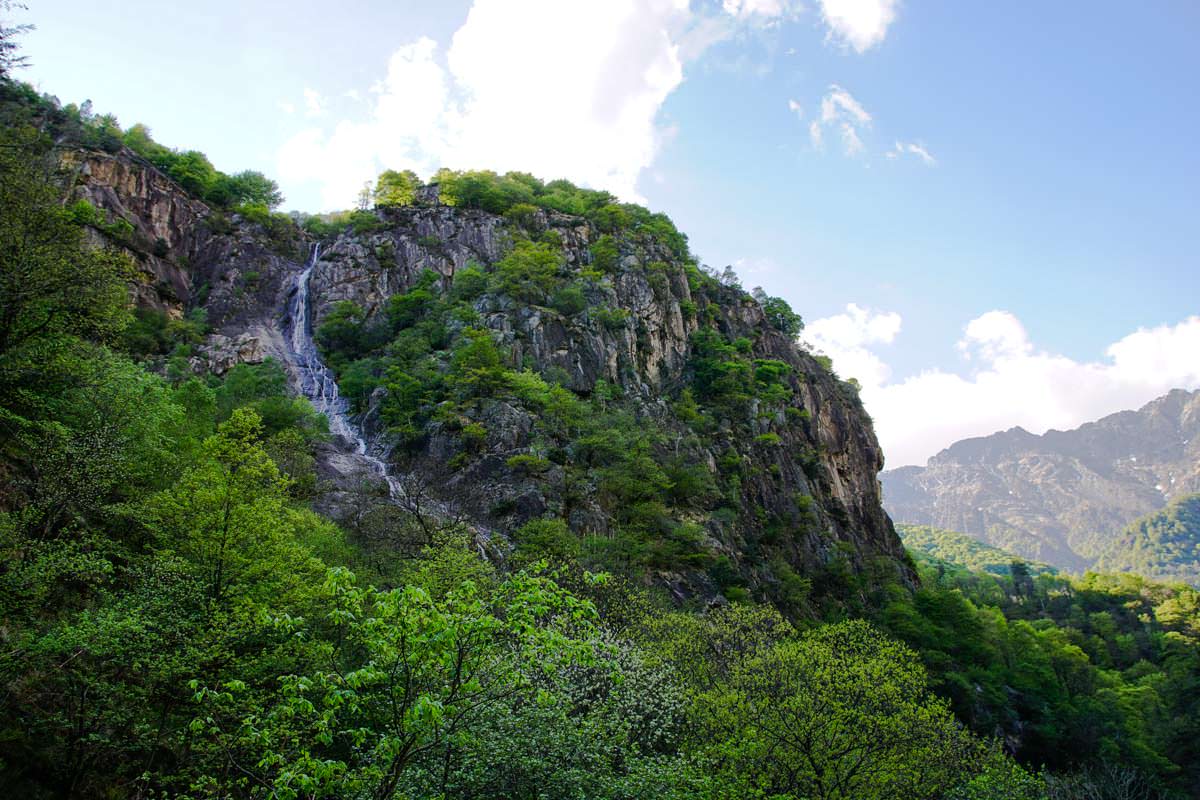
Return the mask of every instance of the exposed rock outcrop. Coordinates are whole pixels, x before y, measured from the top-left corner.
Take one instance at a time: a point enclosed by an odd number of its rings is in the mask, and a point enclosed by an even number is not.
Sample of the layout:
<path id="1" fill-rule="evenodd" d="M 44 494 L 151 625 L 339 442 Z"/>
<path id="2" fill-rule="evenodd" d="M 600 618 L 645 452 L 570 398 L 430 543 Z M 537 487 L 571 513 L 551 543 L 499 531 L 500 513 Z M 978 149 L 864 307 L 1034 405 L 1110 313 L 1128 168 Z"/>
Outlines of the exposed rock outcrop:
<path id="1" fill-rule="evenodd" d="M 280 241 L 259 225 L 213 210 L 148 162 L 126 149 L 115 154 L 93 151 L 66 150 L 61 160 L 70 201 L 85 200 L 99 210 L 110 226 L 123 220 L 133 232 L 117 237 L 110 232 L 92 228 L 89 234 L 94 243 L 119 247 L 131 255 L 140 268 L 140 279 L 132 286 L 136 304 L 178 317 L 186 310 L 202 308 L 216 333 L 198 355 L 198 365 L 211 364 L 219 374 L 239 362 L 258 363 L 268 356 L 285 359 L 279 323 L 283 300 L 311 244 L 294 234 Z"/>
<path id="2" fill-rule="evenodd" d="M 122 244 L 136 259 L 142 271 L 142 279 L 136 287 L 138 304 L 161 309 L 177 315 L 193 300 L 193 286 L 187 266 L 207 234 L 204 222 L 212 213 L 205 204 L 189 195 L 171 179 L 126 151 L 116 155 L 92 151 L 67 151 L 61 163 L 69 174 L 72 200 L 85 200 L 108 214 L 110 221 L 122 220 L 132 225 L 133 233 Z"/>
<path id="3" fill-rule="evenodd" d="M 501 347 L 510 368 L 524 367 L 551 376 L 579 395 L 589 397 L 601 381 L 638 400 L 638 413 L 669 433 L 675 455 L 716 475 L 721 458 L 741 459 L 741 513 L 733 519 L 717 514 L 701 519 L 711 547 L 732 559 L 755 586 L 778 579 L 755 555 L 766 541 L 800 572 L 813 574 L 847 553 L 859 570 L 877 555 L 905 565 L 906 556 L 881 505 L 877 476 L 883 457 L 856 393 L 766 320 L 762 306 L 738 288 L 711 286 L 697 297 L 679 258 L 660 245 L 644 243 L 625 250 L 612 278 L 589 285 L 586 310 L 570 314 L 489 292 L 476 301 L 475 310 Z M 513 231 L 502 217 L 477 211 L 436 206 L 381 210 L 380 230 L 359 234 L 347 232 L 325 249 L 313 274 L 312 294 L 318 323 L 338 301 L 351 301 L 372 317 L 380 316 L 390 296 L 408 291 L 426 270 L 436 272 L 444 288 L 470 263 L 492 264 L 512 248 Z M 509 458 L 531 452 L 533 419 L 527 410 L 499 401 L 485 405 L 473 419 L 488 432 L 484 450 L 466 459 L 467 446 L 452 428 L 433 422 L 416 453 L 397 454 L 402 469 L 432 469 L 430 479 L 477 517 L 507 529 L 546 514 L 565 517 L 579 532 L 608 533 L 611 521 L 596 501 L 571 502 L 563 496 L 563 470 L 553 463 L 535 477 L 508 465 Z M 753 358 L 781 360 L 790 368 L 791 403 L 765 415 L 754 405 L 746 420 L 729 420 L 706 442 L 699 442 L 671 408 L 690 378 L 693 336 L 703 325 L 718 330 L 728 339 L 752 341 Z M 567 277 L 589 266 L 598 232 L 578 218 L 540 211 L 533 229 L 557 233 Z"/>

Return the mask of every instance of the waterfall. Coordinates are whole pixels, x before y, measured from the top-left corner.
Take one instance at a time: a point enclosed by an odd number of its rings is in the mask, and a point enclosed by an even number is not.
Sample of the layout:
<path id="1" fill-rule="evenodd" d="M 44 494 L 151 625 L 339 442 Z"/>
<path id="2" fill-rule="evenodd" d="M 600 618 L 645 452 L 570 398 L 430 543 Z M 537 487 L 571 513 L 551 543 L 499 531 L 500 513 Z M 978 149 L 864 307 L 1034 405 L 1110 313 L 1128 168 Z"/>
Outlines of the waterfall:
<path id="1" fill-rule="evenodd" d="M 299 390 L 313 405 L 316 410 L 327 417 L 331 432 L 351 443 L 359 456 L 371 470 L 388 484 L 390 497 L 397 500 L 403 496 L 403 491 L 397 479 L 391 475 L 383 460 L 370 453 L 367 440 L 350 418 L 348 402 L 340 394 L 333 372 L 325 365 L 315 344 L 310 295 L 310 283 L 311 275 L 320 257 L 320 244 L 314 244 L 308 261 L 298 278 L 288 304 L 288 316 L 290 323 L 289 343 Z"/>

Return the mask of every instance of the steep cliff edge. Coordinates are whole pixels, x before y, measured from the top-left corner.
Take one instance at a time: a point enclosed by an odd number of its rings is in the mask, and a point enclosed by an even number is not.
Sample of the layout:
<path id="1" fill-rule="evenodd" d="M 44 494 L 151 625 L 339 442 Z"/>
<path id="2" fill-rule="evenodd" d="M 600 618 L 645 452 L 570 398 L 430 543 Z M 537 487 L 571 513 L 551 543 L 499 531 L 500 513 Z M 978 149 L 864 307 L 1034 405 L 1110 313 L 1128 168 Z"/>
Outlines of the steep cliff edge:
<path id="1" fill-rule="evenodd" d="M 809 592 L 834 594 L 865 585 L 851 577 L 877 567 L 911 580 L 908 560 L 882 505 L 877 481 L 882 455 L 856 393 L 807 354 L 759 301 L 699 270 L 680 241 L 644 225 L 598 225 L 585 217 L 526 207 L 517 215 L 439 204 L 435 189 L 425 189 L 417 204 L 362 213 L 325 238 L 310 280 L 312 316 L 319 334 L 339 329 L 349 342 L 319 337 L 372 447 L 439 501 L 512 536 L 518 554 L 542 530 L 565 531 L 578 556 L 598 563 L 623 565 L 671 587 L 679 597 L 751 594 L 802 603 Z M 223 371 L 239 361 L 290 360 L 287 309 L 308 248 L 319 241 L 295 228 L 285 235 L 207 207 L 149 164 L 126 151 L 114 154 L 71 152 L 71 195 L 134 227 L 120 242 L 143 266 L 137 302 L 173 315 L 204 308 L 212 333 L 192 363 L 197 370 Z M 318 454 L 335 491 L 365 473 L 343 441 Z M 344 510 L 334 490 L 322 508 L 335 517 Z"/>

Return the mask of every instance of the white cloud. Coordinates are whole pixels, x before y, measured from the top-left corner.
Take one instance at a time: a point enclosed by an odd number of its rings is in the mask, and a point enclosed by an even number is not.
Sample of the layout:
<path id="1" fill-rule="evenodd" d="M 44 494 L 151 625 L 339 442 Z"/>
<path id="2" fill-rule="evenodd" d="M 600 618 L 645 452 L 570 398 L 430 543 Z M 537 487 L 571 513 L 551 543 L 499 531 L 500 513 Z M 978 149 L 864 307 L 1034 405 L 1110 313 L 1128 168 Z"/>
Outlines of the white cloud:
<path id="1" fill-rule="evenodd" d="M 923 144 L 916 142 L 904 143 L 896 140 L 894 147 L 885 154 L 888 159 L 895 159 L 910 154 L 915 156 L 921 160 L 926 166 L 937 166 L 937 161 Z"/>
<path id="2" fill-rule="evenodd" d="M 844 120 L 857 125 L 869 125 L 873 118 L 851 94 L 836 84 L 832 84 L 829 91 L 822 100 L 821 107 L 822 111 L 821 118 L 823 123 L 830 123 L 840 120 Z"/>
<path id="3" fill-rule="evenodd" d="M 318 117 L 324 115 L 324 102 L 319 92 L 310 88 L 305 88 L 303 92 L 306 116 L 313 117 Z"/>
<path id="4" fill-rule="evenodd" d="M 295 114 L 296 108 L 293 103 L 285 101 L 279 101 L 277 105 L 280 110 L 284 113 L 290 115 Z"/>
<path id="5" fill-rule="evenodd" d="M 820 0 L 822 17 L 829 29 L 830 38 L 843 42 L 860 54 L 883 41 L 891 24 L 895 19 L 899 0 Z"/>
<path id="6" fill-rule="evenodd" d="M 890 370 L 878 355 L 867 349 L 869 345 L 890 344 L 901 331 L 902 317 L 896 312 L 878 313 L 852 303 L 847 305 L 845 313 L 813 321 L 806 326 L 802 338 L 811 348 L 832 358 L 837 371 L 846 377 L 854 377 L 865 385 L 880 385 L 890 377 Z"/>
<path id="7" fill-rule="evenodd" d="M 803 118 L 803 109 L 800 103 L 793 99 L 788 99 L 788 109 L 792 112 L 799 118 Z"/>
<path id="8" fill-rule="evenodd" d="M 815 120 L 809 124 L 809 130 L 810 140 L 813 147 L 819 150 L 823 147 L 823 133 L 819 120 Z"/>
<path id="9" fill-rule="evenodd" d="M 279 155 L 282 181 L 319 181 L 325 208 L 348 207 L 362 183 L 383 168 L 412 168 L 426 174 L 440 167 L 528 171 L 545 178 L 564 177 L 637 200 L 636 182 L 641 171 L 650 165 L 667 131 L 657 120 L 663 101 L 683 80 L 682 42 L 697 34 L 703 41 L 689 45 L 697 52 L 712 39 L 688 10 L 687 0 L 590 0 L 568 4 L 553 0 L 476 0 L 443 56 L 438 44 L 427 37 L 399 48 L 389 61 L 387 75 L 374 86 L 372 115 L 363 122 L 342 121 L 330 132 L 314 128 L 296 134 Z M 739 3 L 739 14 L 751 9 L 770 10 L 771 4 Z"/>
<path id="10" fill-rule="evenodd" d="M 1006 358 L 1017 358 L 1026 355 L 1033 351 L 1033 346 L 1023 325 L 1016 316 L 1006 311 L 994 310 L 985 313 L 969 322 L 964 329 L 964 336 L 957 344 L 959 351 L 968 359 L 975 357 L 991 362 Z"/>
<path id="11" fill-rule="evenodd" d="M 745 18 L 756 16 L 771 18 L 782 16 L 790 10 L 791 3 L 786 0 L 723 0 L 722 6 L 725 12 L 736 17 Z"/>
<path id="12" fill-rule="evenodd" d="M 1006 311 L 990 311 L 968 322 L 957 346 L 966 359 L 962 373 L 933 368 L 894 383 L 888 367 L 872 347 L 891 342 L 900 331 L 899 314 L 881 314 L 850 306 L 846 313 L 810 322 L 805 333 L 806 342 L 832 356 L 837 373 L 861 381 L 863 402 L 873 418 L 890 467 L 921 462 L 958 439 L 985 435 L 1017 425 L 1039 434 L 1051 428 L 1068 429 L 1118 410 L 1138 407 L 1173 388 L 1200 389 L 1200 316 L 1193 316 L 1177 324 L 1140 329 L 1111 344 L 1101 360 L 1081 362 L 1037 347 L 1018 318 Z"/>
<path id="13" fill-rule="evenodd" d="M 547 179 L 562 177 L 636 201 L 638 176 L 650 165 L 672 130 L 657 118 L 665 99 L 683 82 L 684 66 L 716 43 L 736 37 L 742 30 L 773 26 L 802 12 L 799 0 L 723 0 L 722 5 L 691 8 L 688 0 L 476 0 L 447 46 L 424 37 L 399 47 L 389 61 L 386 74 L 368 93 L 352 87 L 342 94 L 370 113 L 364 118 L 335 120 L 296 133 L 279 151 L 279 176 L 286 194 L 303 197 L 308 182 L 319 185 L 325 210 L 352 205 L 362 183 L 386 168 L 411 168 L 426 175 L 440 167 L 527 171 Z M 848 94 L 834 86 L 828 99 L 840 120 L 836 124 L 845 152 L 853 154 L 863 151 L 861 132 L 870 117 Z M 825 18 L 832 36 L 844 37 L 867 17 L 826 0 Z M 329 117 L 329 104 L 316 90 L 304 89 L 304 111 L 309 118 Z M 823 133 L 814 126 L 809 134 L 818 147 Z M 798 101 L 788 107 L 799 115 Z"/>
<path id="14" fill-rule="evenodd" d="M 848 123 L 842 123 L 841 130 L 844 151 L 847 156 L 855 156 L 863 152 L 864 146 L 855 127 Z"/>
<path id="15" fill-rule="evenodd" d="M 836 128 L 841 136 L 844 154 L 850 156 L 860 155 L 864 148 L 860 133 L 872 124 L 872 116 L 849 92 L 836 84 L 832 84 L 820 104 L 820 117 L 809 125 L 810 139 L 814 147 L 820 149 L 823 145 L 825 129 Z"/>

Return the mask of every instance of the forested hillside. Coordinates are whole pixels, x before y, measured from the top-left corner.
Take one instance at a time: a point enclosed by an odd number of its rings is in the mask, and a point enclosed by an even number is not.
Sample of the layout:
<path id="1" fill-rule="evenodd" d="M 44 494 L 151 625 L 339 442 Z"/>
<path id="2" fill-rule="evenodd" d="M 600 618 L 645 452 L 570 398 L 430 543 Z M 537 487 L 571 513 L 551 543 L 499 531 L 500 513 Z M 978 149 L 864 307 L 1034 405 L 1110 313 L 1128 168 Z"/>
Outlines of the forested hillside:
<path id="1" fill-rule="evenodd" d="M 968 535 L 927 526 L 901 524 L 896 527 L 906 547 L 918 560 L 955 566 L 975 572 L 985 572 L 1000 576 L 1011 576 L 1015 570 L 1025 569 L 1032 575 L 1055 573 L 1056 569 L 1048 565 L 1024 560 L 1004 550 L 987 545 Z"/>
<path id="2" fill-rule="evenodd" d="M 276 214 L 277 188 L 259 174 L 221 174 L 200 154 L 169 151 L 147 134 L 5 81 L 0 154 L 0 794 L 34 798 L 1049 798 L 1195 796 L 1200 790 L 1200 635 L 1197 592 L 1129 579 L 913 568 L 879 502 L 879 448 L 853 388 L 793 342 L 801 319 L 779 299 L 752 294 L 702 268 L 668 219 L 596 192 L 516 174 L 442 173 L 436 192 L 407 175 L 385 175 L 360 211 L 319 219 Z M 307 274 L 315 337 L 350 407 L 319 414 L 298 383 L 294 303 Z M 363 451 L 331 422 L 367 431 Z"/>
<path id="3" fill-rule="evenodd" d="M 1128 571 L 1162 580 L 1179 580 L 1195 585 L 1200 584 L 1200 495 L 1190 495 L 1175 501 L 1162 510 L 1133 522 L 1116 540 L 1098 562 L 1098 568 L 1111 572 Z"/>

